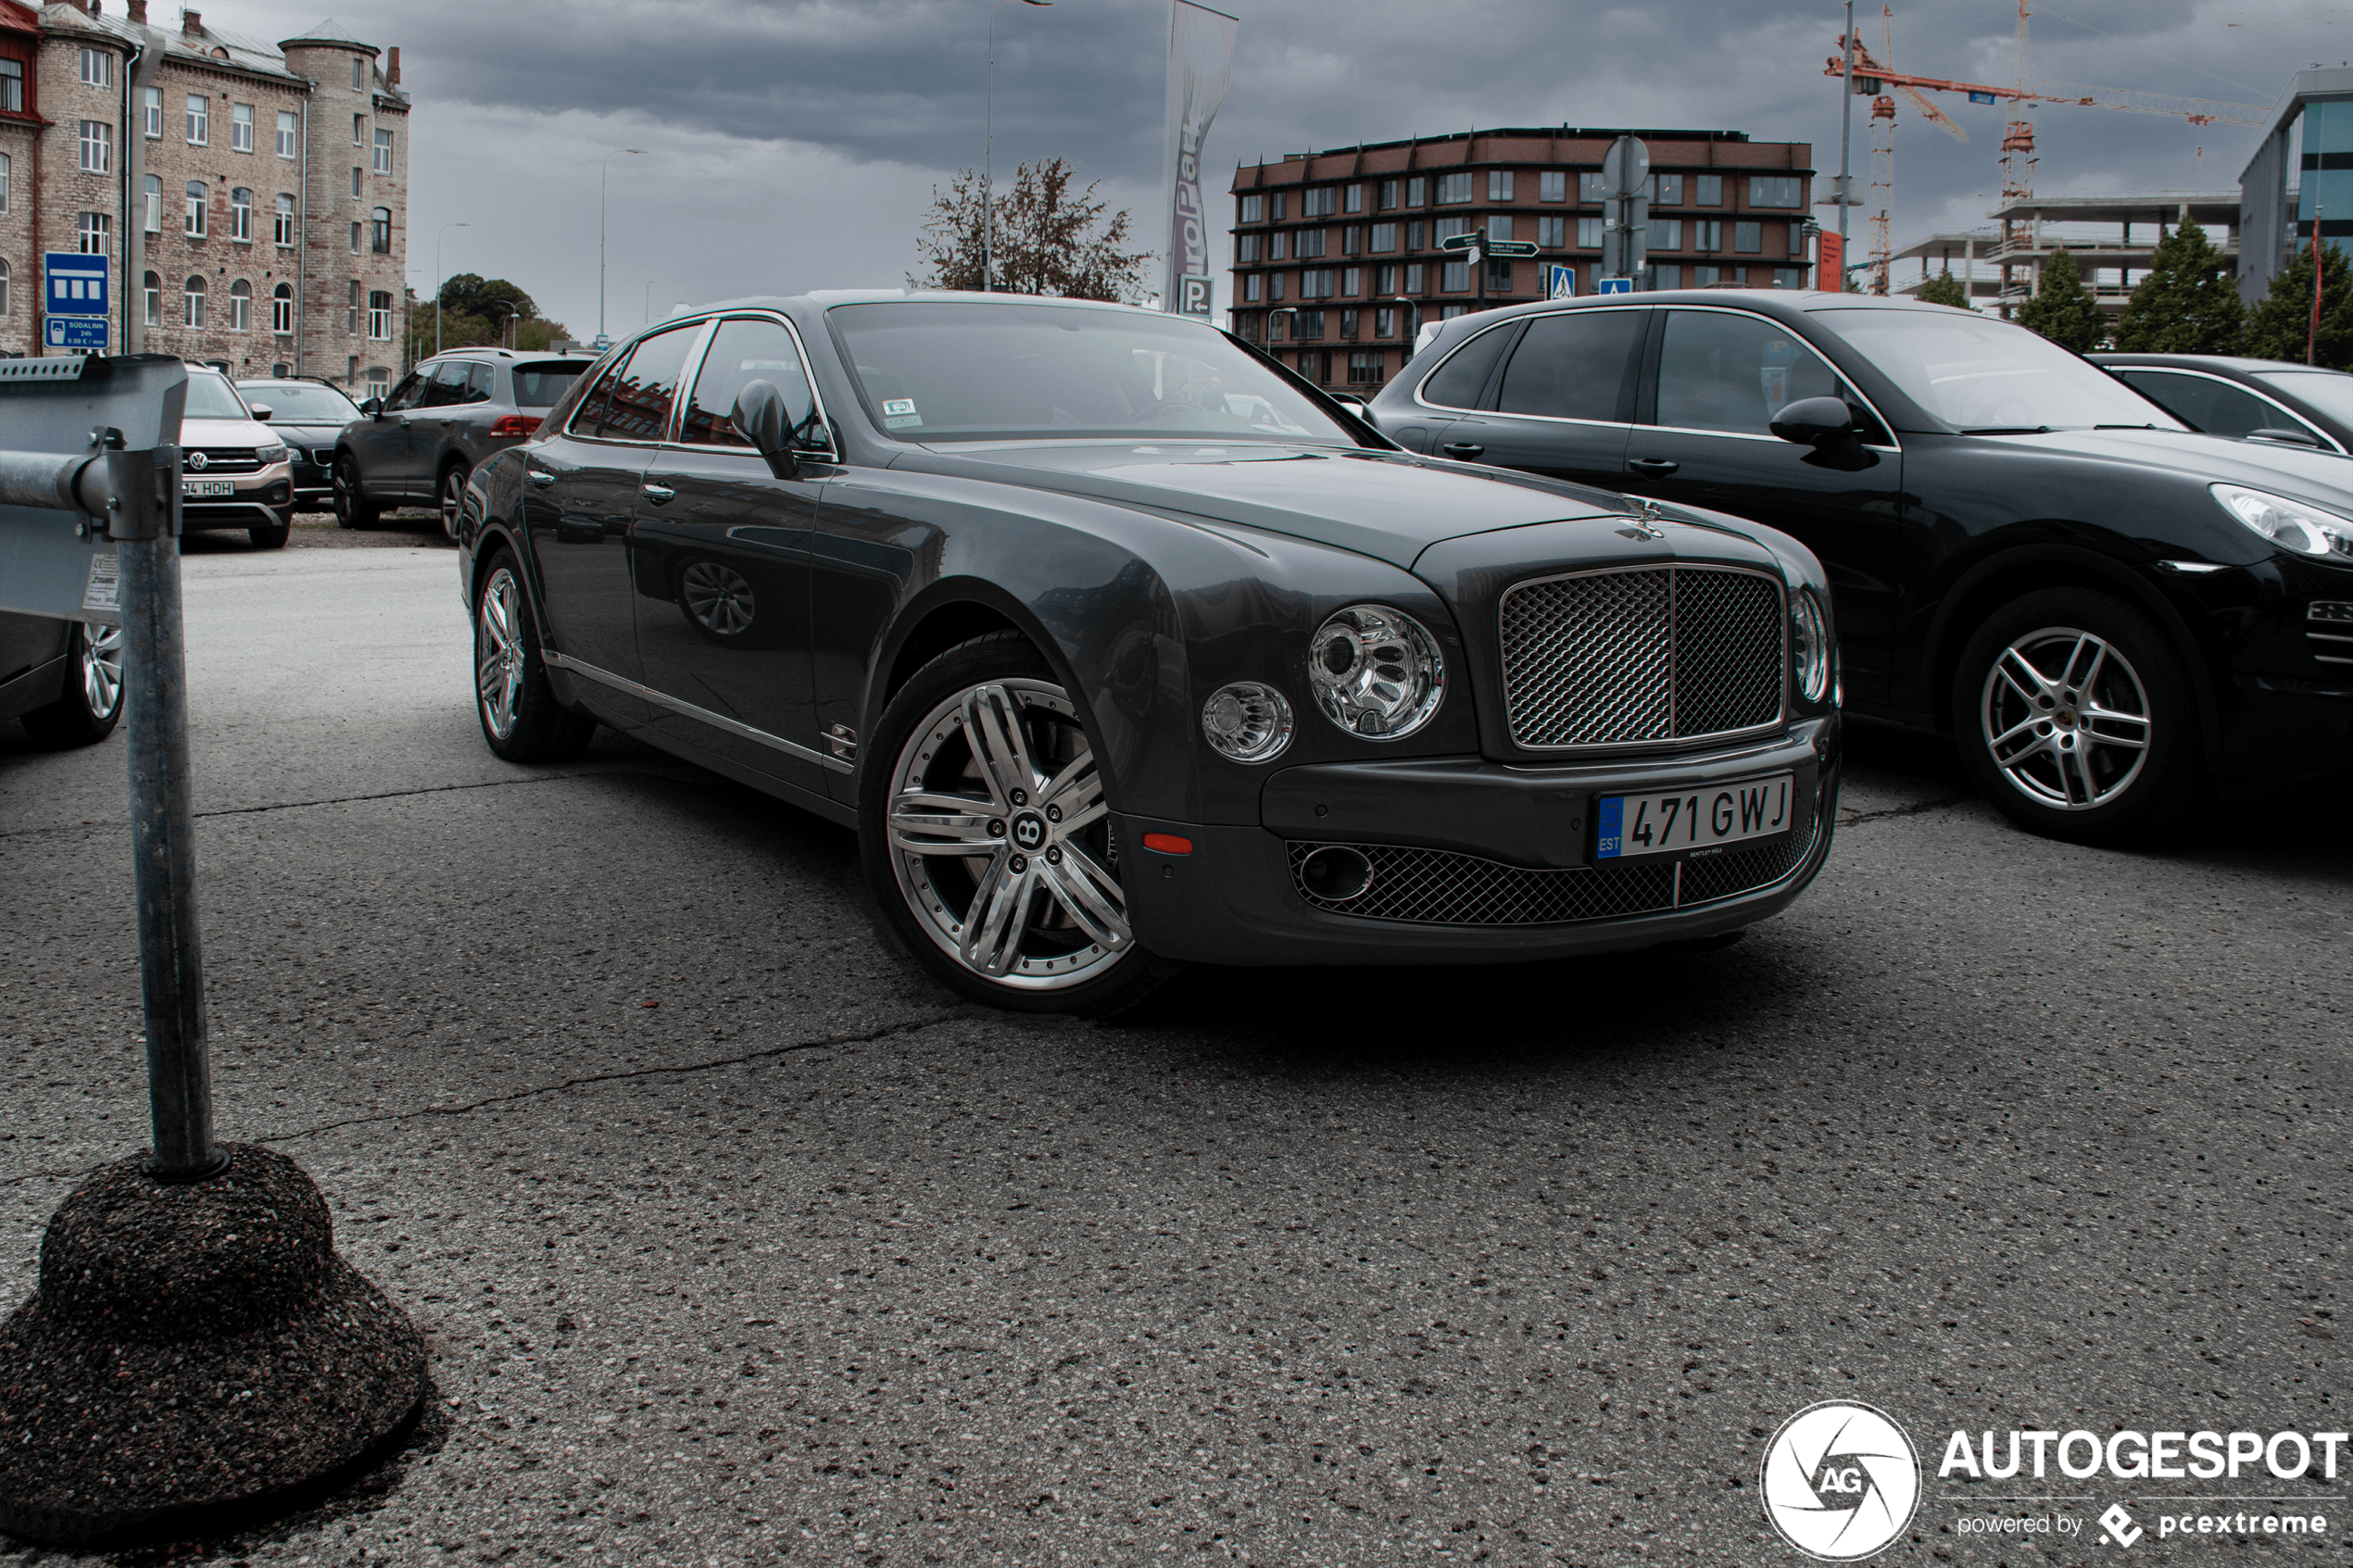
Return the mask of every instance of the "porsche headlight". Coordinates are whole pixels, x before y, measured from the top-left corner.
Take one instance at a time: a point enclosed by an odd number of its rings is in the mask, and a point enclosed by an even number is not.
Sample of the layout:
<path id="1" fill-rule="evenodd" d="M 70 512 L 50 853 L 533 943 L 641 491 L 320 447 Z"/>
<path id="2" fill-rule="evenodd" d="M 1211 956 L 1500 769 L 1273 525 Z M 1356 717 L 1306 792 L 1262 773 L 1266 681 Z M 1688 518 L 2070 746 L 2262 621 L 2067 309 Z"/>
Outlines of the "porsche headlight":
<path id="1" fill-rule="evenodd" d="M 1810 590 L 1801 589 L 1791 598 L 1792 648 L 1796 683 L 1801 698 L 1809 704 L 1820 702 L 1828 687 L 1832 654 L 1825 614 Z"/>
<path id="2" fill-rule="evenodd" d="M 1309 681 L 1317 707 L 1339 727 L 1361 737 L 1381 740 L 1400 739 L 1422 728 L 1437 712 L 1444 694 L 1444 671 L 1435 638 L 1416 620 L 1384 605 L 1360 604 L 1346 608 L 1329 618 L 1314 634 L 1307 661 Z"/>
<path id="3" fill-rule="evenodd" d="M 2233 484 L 2216 483 L 2209 486 L 2212 495 L 2237 521 L 2279 546 L 2303 555 L 2353 557 L 2353 521 L 2314 507 Z"/>

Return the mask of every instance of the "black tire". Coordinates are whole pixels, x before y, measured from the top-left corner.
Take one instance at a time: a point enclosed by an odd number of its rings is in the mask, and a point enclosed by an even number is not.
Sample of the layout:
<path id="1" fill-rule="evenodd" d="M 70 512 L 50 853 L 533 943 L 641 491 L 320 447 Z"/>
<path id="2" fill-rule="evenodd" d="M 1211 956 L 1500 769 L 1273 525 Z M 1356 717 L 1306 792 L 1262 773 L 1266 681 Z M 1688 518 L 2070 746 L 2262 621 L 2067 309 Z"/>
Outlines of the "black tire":
<path id="1" fill-rule="evenodd" d="M 458 539 L 458 519 L 470 470 L 463 462 L 451 462 L 443 470 L 436 491 L 442 525 L 447 537 L 453 540 Z"/>
<path id="2" fill-rule="evenodd" d="M 871 891 L 897 936 L 933 976 L 964 997 L 1009 1010 L 1106 1017 L 1133 1007 L 1179 967 L 1135 944 L 1118 889 L 1118 853 L 1091 770 L 1075 765 L 1093 750 L 1079 712 L 1046 659 L 1017 633 L 999 633 L 969 640 L 926 663 L 890 701 L 866 746 L 859 792 L 861 856 Z M 910 842 L 974 846 L 977 853 L 916 852 L 896 844 L 891 809 L 904 774 L 926 791 L 970 798 L 973 812 L 939 814 L 932 830 L 908 829 Z M 966 740 L 964 699 L 976 692 L 1000 696 L 978 722 L 1020 736 L 1019 757 L 992 769 Z M 966 919 L 987 902 L 982 933 L 1007 932 L 1001 940 L 966 932 Z M 988 962 L 969 961 L 963 954 L 988 940 Z M 1037 781 L 1067 780 L 1050 798 Z M 1015 797 L 1023 773 L 1032 784 Z M 1025 854 L 1016 842 L 1033 833 Z M 1010 918 L 988 919 L 1001 906 Z"/>
<path id="3" fill-rule="evenodd" d="M 121 629 L 76 621 L 69 625 L 66 652 L 67 669 L 64 691 L 54 702 L 21 715 L 26 730 L 41 744 L 58 747 L 93 745 L 108 737 L 120 720 L 123 699 Z"/>
<path id="4" fill-rule="evenodd" d="M 503 759 L 518 763 L 561 762 L 577 757 L 595 736 L 596 720 L 567 710 L 559 704 L 547 679 L 533 610 L 513 554 L 502 549 L 492 556 L 472 603 L 476 711 L 487 746 Z"/>
<path id="5" fill-rule="evenodd" d="M 362 477 L 354 455 L 346 451 L 336 454 L 331 470 L 331 484 L 333 509 L 339 526 L 355 530 L 373 527 L 379 521 L 382 508 L 366 497 Z"/>
<path id="6" fill-rule="evenodd" d="M 1952 694 L 1955 740 L 1965 766 L 1980 791 L 2017 823 L 2033 833 L 2073 842 L 2120 847 L 2160 843 L 2184 835 L 2210 795 L 2202 727 L 2188 662 L 2172 638 L 2148 614 L 2113 594 L 2064 586 L 2030 593 L 1997 610 L 1970 637 L 1957 664 Z"/>
<path id="7" fill-rule="evenodd" d="M 291 521 L 282 521 L 272 526 L 250 527 L 247 532 L 250 544 L 257 549 L 276 549 L 284 547 L 290 536 Z"/>

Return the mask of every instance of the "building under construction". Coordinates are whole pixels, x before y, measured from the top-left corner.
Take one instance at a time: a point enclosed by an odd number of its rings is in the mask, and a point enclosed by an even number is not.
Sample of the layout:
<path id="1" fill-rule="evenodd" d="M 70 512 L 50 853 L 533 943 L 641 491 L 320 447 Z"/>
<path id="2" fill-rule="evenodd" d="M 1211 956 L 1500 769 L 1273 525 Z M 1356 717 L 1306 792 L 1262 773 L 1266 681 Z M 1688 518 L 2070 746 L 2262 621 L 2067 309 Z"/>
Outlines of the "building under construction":
<path id="1" fill-rule="evenodd" d="M 2013 202 L 1988 214 L 1997 226 L 1973 232 L 1932 234 L 1892 254 L 1890 293 L 1909 296 L 1937 274 L 1948 270 L 1976 307 L 2009 317 L 2035 292 L 2049 257 L 2063 248 L 2076 260 L 2086 287 L 2112 325 L 2135 287 L 2153 265 L 2156 247 L 2185 220 L 2196 223 L 2226 256 L 2237 256 L 2241 202 L 2238 192 L 2157 192 L 2034 196 Z M 2093 226 L 2109 231 L 2107 234 L 2082 232 Z"/>

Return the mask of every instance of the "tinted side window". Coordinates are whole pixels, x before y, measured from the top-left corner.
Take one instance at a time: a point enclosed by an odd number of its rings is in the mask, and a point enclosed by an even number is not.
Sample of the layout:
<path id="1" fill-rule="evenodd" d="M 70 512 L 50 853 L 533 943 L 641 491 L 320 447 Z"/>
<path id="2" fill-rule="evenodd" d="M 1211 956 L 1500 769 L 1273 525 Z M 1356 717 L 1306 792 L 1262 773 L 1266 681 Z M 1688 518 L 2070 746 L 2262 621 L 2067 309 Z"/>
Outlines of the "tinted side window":
<path id="1" fill-rule="evenodd" d="M 426 377 L 422 371 L 412 372 L 401 382 L 385 402 L 386 411 L 401 411 L 418 407 L 426 383 Z"/>
<path id="2" fill-rule="evenodd" d="M 1425 401 L 1442 407 L 1465 408 L 1475 408 L 1500 354 L 1513 334 L 1509 325 L 1485 331 L 1451 356 L 1420 392 Z"/>
<path id="3" fill-rule="evenodd" d="M 2119 372 L 2123 380 L 2197 432 L 2241 438 L 2259 429 L 2274 428 L 2300 429 L 2285 416 L 2243 389 L 2201 377 L 2158 370 L 2127 369 Z"/>
<path id="4" fill-rule="evenodd" d="M 597 433 L 606 438 L 657 441 L 665 433 L 676 387 L 686 354 L 702 331 L 702 323 L 692 323 L 661 332 L 639 343 L 628 357 L 608 395 L 609 403 Z"/>
<path id="5" fill-rule="evenodd" d="M 447 361 L 434 367 L 418 408 L 434 408 L 448 406 L 462 401 L 468 377 L 469 367 L 463 362 Z"/>
<path id="6" fill-rule="evenodd" d="M 1656 421 L 1661 426 L 1768 436 L 1770 418 L 1790 403 L 1808 397 L 1849 395 L 1834 372 L 1814 353 L 1789 333 L 1758 317 L 1721 312 L 1677 310 L 1667 316 L 1660 363 Z"/>
<path id="7" fill-rule="evenodd" d="M 465 391 L 459 400 L 465 403 L 477 403 L 490 400 L 493 395 L 494 367 L 486 363 L 476 363 L 470 366 Z"/>
<path id="8" fill-rule="evenodd" d="M 759 320 L 734 320 L 721 324 L 698 376 L 683 420 L 681 441 L 695 445 L 749 447 L 750 444 L 735 430 L 730 418 L 737 395 L 751 381 L 763 380 L 774 384 L 783 396 L 793 425 L 806 429 L 814 420 L 814 401 L 790 332 L 777 322 Z"/>
<path id="9" fill-rule="evenodd" d="M 1605 421 L 1621 420 L 1621 394 L 1641 342 L 1648 313 L 1638 310 L 1584 310 L 1536 318 L 1513 352 L 1501 386 L 1497 408 L 1504 412 Z"/>

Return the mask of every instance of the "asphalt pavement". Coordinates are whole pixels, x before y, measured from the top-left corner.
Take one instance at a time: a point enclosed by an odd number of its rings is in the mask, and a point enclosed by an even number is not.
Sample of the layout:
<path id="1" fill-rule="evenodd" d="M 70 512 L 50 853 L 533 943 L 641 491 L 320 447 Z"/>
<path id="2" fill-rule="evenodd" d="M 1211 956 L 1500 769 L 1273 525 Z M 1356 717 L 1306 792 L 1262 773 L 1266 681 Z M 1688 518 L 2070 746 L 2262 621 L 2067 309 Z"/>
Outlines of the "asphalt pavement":
<path id="1" fill-rule="evenodd" d="M 1966 1482 L 1935 1474 L 1953 1429 L 2341 1431 L 2353 839 L 2341 794 L 2232 809 L 2205 842 L 2166 854 L 2082 850 L 2023 836 L 1967 792 L 1946 746 L 1861 731 L 1829 868 L 1796 907 L 1727 950 L 1510 968 L 1188 971 L 1133 1016 L 1104 1024 L 1003 1016 L 958 1003 L 880 933 L 848 833 L 610 734 L 564 768 L 518 769 L 486 751 L 469 705 L 467 630 L 450 548 L 418 528 L 252 552 L 238 535 L 193 543 L 184 563 L 202 904 L 220 1131 L 297 1158 L 333 1204 L 340 1245 L 427 1333 L 436 1390 L 416 1441 L 358 1492 L 265 1529 L 181 1552 L 224 1562 L 905 1563 L 1796 1563 L 1757 1501 L 1762 1449 L 1786 1417 L 1821 1399 L 1868 1400 L 1900 1422 L 1928 1466 L 1920 1509 L 1885 1562 L 2341 1562 L 2353 1552 L 2353 1476 L 2175 1485 L 2197 1497 L 2271 1490 L 2329 1524 L 2318 1537 L 2158 1537 L 2148 1481 Z M 0 724 L 0 1307 L 30 1291 L 43 1223 L 82 1173 L 145 1141 L 122 742 L 55 754 Z M 1965 1535 L 1969 1519 L 2063 1515 L 2077 1534 Z M 2115 1501 L 2148 1528 L 2126 1549 L 2085 1524 Z"/>

